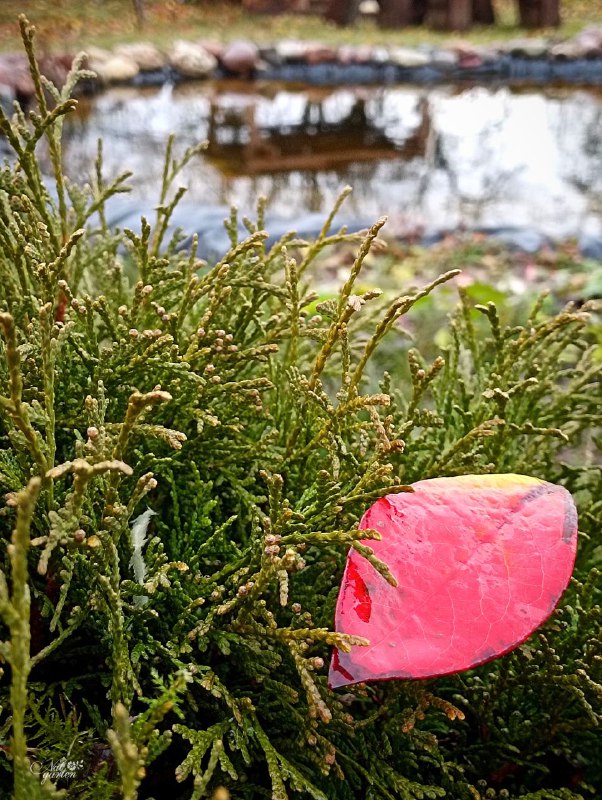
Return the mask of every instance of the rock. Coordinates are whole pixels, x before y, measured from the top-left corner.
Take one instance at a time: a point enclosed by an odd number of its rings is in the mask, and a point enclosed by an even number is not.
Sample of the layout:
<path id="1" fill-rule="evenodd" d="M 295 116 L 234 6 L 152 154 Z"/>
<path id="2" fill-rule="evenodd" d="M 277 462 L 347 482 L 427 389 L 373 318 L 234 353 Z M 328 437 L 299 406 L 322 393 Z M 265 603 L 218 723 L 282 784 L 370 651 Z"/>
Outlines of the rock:
<path id="1" fill-rule="evenodd" d="M 163 69 L 166 65 L 166 56 L 157 48 L 153 44 L 144 42 L 119 45 L 115 50 L 116 54 L 132 59 L 141 71 L 153 71 Z"/>
<path id="2" fill-rule="evenodd" d="M 225 45 L 221 42 L 214 40 L 202 39 L 196 42 L 205 50 L 219 60 L 224 50 Z"/>
<path id="3" fill-rule="evenodd" d="M 217 66 L 217 59 L 210 53 L 201 46 L 192 42 L 184 40 L 177 40 L 173 44 L 168 55 L 169 62 L 174 69 L 184 77 L 189 78 L 205 78 L 212 75 Z"/>
<path id="4" fill-rule="evenodd" d="M 241 40 L 232 42 L 227 45 L 221 55 L 221 63 L 228 72 L 235 75 L 250 75 L 255 71 L 259 63 L 259 51 L 256 45 L 250 42 Z"/>
<path id="5" fill-rule="evenodd" d="M 445 69 L 451 69 L 457 66 L 459 58 L 457 53 L 449 50 L 435 50 L 432 55 L 431 60 L 432 66 Z"/>
<path id="6" fill-rule="evenodd" d="M 96 63 L 91 67 L 98 77 L 101 82 L 109 84 L 116 83 L 124 83 L 132 80 L 139 74 L 139 67 L 133 59 L 123 55 L 112 55 L 108 60 Z"/>
<path id="7" fill-rule="evenodd" d="M 275 45 L 275 50 L 279 59 L 284 63 L 291 62 L 300 62 L 304 60 L 307 48 L 307 43 L 296 40 L 282 40 Z"/>
<path id="8" fill-rule="evenodd" d="M 369 45 L 358 45 L 355 49 L 355 63 L 364 64 L 369 63 L 373 60 L 374 56 L 374 52 L 373 48 Z"/>
<path id="9" fill-rule="evenodd" d="M 88 64 L 108 61 L 113 55 L 110 50 L 93 45 L 89 45 L 85 50 Z"/>
<path id="10" fill-rule="evenodd" d="M 84 66 L 89 70 L 96 74 L 98 80 L 101 81 L 100 74 L 104 66 L 113 56 L 112 51 L 92 45 L 87 47 L 85 51 L 86 55 Z"/>
<path id="11" fill-rule="evenodd" d="M 598 47 L 602 45 L 602 26 L 591 26 L 586 28 L 585 28 L 573 37 L 573 41 L 579 41 L 580 43 Z"/>
<path id="12" fill-rule="evenodd" d="M 8 53 L 0 56 L 0 84 L 7 87 L 6 92 L 9 96 L 12 96 L 22 104 L 26 104 L 35 95 L 35 88 L 28 68 L 27 59 L 24 54 L 16 53 Z"/>
<path id="13" fill-rule="evenodd" d="M 339 46 L 338 53 L 338 62 L 345 65 L 350 64 L 356 63 L 355 58 L 355 47 L 347 45 Z"/>
<path id="14" fill-rule="evenodd" d="M 547 40 L 543 38 L 526 38 L 516 39 L 511 41 L 503 49 L 513 55 L 529 58 L 542 58 L 547 55 L 549 47 Z"/>
<path id="15" fill-rule="evenodd" d="M 584 46 L 577 40 L 569 40 L 550 47 L 549 53 L 552 58 L 559 60 L 574 60 L 587 57 L 588 53 L 588 48 Z"/>
<path id="16" fill-rule="evenodd" d="M 502 51 L 500 47 L 496 45 L 490 45 L 488 46 L 483 46 L 479 47 L 476 51 L 480 56 L 483 59 L 484 63 L 488 63 L 490 64 L 499 61 Z"/>
<path id="17" fill-rule="evenodd" d="M 462 69 L 476 69 L 482 66 L 484 62 L 483 58 L 479 55 L 475 53 L 471 54 L 467 54 L 459 56 L 458 61 L 458 66 Z"/>
<path id="18" fill-rule="evenodd" d="M 602 57 L 602 27 L 591 27 L 585 29 L 576 35 L 572 41 L 578 45 L 585 52 L 587 57 L 591 58 L 593 57 L 598 58 Z"/>
<path id="19" fill-rule="evenodd" d="M 397 66 L 405 68 L 413 68 L 425 66 L 429 63 L 429 59 L 427 55 L 411 48 L 395 47 L 389 51 L 389 59 L 391 63 Z"/>
<path id="20" fill-rule="evenodd" d="M 373 49 L 368 45 L 355 46 L 349 45 L 344 45 L 338 48 L 338 59 L 341 64 L 363 64 L 371 62 L 373 59 Z"/>
<path id="21" fill-rule="evenodd" d="M 337 50 L 334 48 L 324 44 L 315 42 L 309 42 L 306 47 L 305 56 L 305 61 L 309 64 L 321 64 L 333 62 L 337 60 Z"/>
<path id="22" fill-rule="evenodd" d="M 448 49 L 453 52 L 459 57 L 470 55 L 480 55 L 480 51 L 478 50 L 477 46 L 466 40 L 459 39 L 451 41 L 448 46 Z"/>
<path id="23" fill-rule="evenodd" d="M 591 59 L 602 59 L 602 46 L 595 48 L 587 48 L 586 53 L 586 58 Z"/>
<path id="24" fill-rule="evenodd" d="M 372 61 L 383 64 L 389 62 L 390 55 L 389 50 L 385 47 L 381 46 L 377 46 L 372 49 Z"/>
<path id="25" fill-rule="evenodd" d="M 278 66 L 282 65 L 283 61 L 276 46 L 272 45 L 259 46 L 259 57 L 261 61 L 270 66 Z"/>
<path id="26" fill-rule="evenodd" d="M 470 42 L 460 41 L 455 43 L 449 48 L 456 54 L 458 61 L 458 66 L 462 69 L 474 69 L 483 65 L 486 59 L 484 52 L 475 47 Z"/>

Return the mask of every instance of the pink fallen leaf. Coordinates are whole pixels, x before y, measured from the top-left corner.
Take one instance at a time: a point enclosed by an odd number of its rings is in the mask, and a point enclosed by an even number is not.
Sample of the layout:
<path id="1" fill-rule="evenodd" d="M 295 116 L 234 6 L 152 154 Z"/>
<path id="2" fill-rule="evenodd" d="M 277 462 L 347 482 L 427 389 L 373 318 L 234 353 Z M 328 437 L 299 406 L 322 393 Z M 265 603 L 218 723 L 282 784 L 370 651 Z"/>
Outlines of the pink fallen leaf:
<path id="1" fill-rule="evenodd" d="M 570 579 L 576 554 L 577 515 L 573 499 L 565 488 L 530 477 L 509 474 L 439 478 L 415 482 L 412 493 L 392 494 L 377 501 L 364 515 L 359 528 L 379 531 L 382 541 L 366 541 L 380 560 L 386 563 L 398 586 L 394 587 L 355 549 L 349 553 L 336 608 L 336 631 L 368 638 L 369 646 L 353 646 L 348 654 L 335 648 L 328 678 L 331 688 L 372 680 L 429 678 L 468 669 L 511 651 L 524 640 L 551 615 Z"/>

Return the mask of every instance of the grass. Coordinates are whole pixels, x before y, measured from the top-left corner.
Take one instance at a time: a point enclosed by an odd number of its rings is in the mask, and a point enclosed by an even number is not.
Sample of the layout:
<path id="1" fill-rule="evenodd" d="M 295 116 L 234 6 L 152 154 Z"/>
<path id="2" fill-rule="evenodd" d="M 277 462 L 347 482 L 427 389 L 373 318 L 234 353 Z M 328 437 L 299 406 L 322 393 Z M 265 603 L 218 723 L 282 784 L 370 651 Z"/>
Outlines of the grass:
<path id="1" fill-rule="evenodd" d="M 176 0 L 145 0 L 146 24 L 141 32 L 137 27 L 132 0 L 28 0 L 3 0 L 0 4 L 0 50 L 14 50 L 20 48 L 16 17 L 25 10 L 38 29 L 39 49 L 54 52 L 74 52 L 91 44 L 109 46 L 142 38 L 153 42 L 161 47 L 178 38 L 228 40 L 246 38 L 262 43 L 290 37 L 340 44 L 418 45 L 422 43 L 443 43 L 450 40 L 450 35 L 417 28 L 394 31 L 383 31 L 367 20 L 350 29 L 340 29 L 315 16 L 255 16 L 243 11 L 238 4 L 227 0 L 201 0 L 197 2 L 183 3 Z M 566 0 L 562 3 L 563 25 L 559 30 L 537 32 L 561 38 L 572 35 L 585 25 L 602 23 L 602 3 L 585 0 Z M 497 0 L 499 25 L 487 28 L 477 28 L 461 37 L 479 44 L 509 39 L 525 34 L 517 26 L 514 6 L 510 0 Z"/>

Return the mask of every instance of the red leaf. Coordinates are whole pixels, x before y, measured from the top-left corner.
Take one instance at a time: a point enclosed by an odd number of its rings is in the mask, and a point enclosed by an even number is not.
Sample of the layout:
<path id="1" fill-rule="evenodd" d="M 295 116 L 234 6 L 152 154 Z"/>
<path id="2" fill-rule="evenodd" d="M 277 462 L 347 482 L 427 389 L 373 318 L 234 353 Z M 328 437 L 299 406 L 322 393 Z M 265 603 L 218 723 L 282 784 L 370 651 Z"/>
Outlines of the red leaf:
<path id="1" fill-rule="evenodd" d="M 399 585 L 394 589 L 356 550 L 349 553 L 336 608 L 336 631 L 368 638 L 369 646 L 353 646 L 350 653 L 334 650 L 328 682 L 332 688 L 365 681 L 396 678 L 415 679 L 449 674 L 482 664 L 515 648 L 551 615 L 568 583 L 574 566 L 577 538 L 577 513 L 571 496 L 564 488 L 534 478 L 517 475 L 486 475 L 431 479 L 414 483 L 414 492 L 390 495 L 377 501 L 365 514 L 359 527 L 380 531 L 383 540 L 365 542 L 388 567 Z"/>

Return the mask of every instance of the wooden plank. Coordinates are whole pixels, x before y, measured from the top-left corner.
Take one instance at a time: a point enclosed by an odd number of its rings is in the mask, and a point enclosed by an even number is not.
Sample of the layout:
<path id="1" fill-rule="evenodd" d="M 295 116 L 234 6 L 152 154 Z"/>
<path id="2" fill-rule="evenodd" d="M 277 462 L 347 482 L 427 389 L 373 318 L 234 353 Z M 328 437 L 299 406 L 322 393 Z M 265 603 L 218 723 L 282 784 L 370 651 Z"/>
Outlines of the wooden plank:
<path id="1" fill-rule="evenodd" d="M 424 24 L 428 9 L 428 0 L 413 0 L 412 9 L 412 20 L 411 24 L 416 25 L 422 25 Z"/>
<path id="2" fill-rule="evenodd" d="M 540 0 L 540 27 L 557 27 L 561 25 L 560 4 L 559 0 Z"/>
<path id="3" fill-rule="evenodd" d="M 495 13 L 492 0 L 473 0 L 473 23 L 481 25 L 491 25 L 495 24 Z"/>
<path id="4" fill-rule="evenodd" d="M 310 0 L 243 0 L 242 4 L 244 9 L 256 13 L 279 14 L 284 13 L 307 13 L 310 9 Z"/>
<path id="5" fill-rule="evenodd" d="M 558 27 L 561 21 L 560 16 L 560 5 L 559 0 L 519 0 L 519 9 L 520 25 L 525 28 L 534 29 L 548 27 Z"/>
<path id="6" fill-rule="evenodd" d="M 344 26 L 351 25 L 356 21 L 359 13 L 360 0 L 331 0 L 325 15 L 326 19 L 336 23 L 338 25 Z"/>
<path id="7" fill-rule="evenodd" d="M 450 30 L 462 31 L 467 30 L 471 27 L 472 23 L 473 8 L 472 0 L 449 0 L 449 20 L 448 24 Z"/>
<path id="8" fill-rule="evenodd" d="M 378 18 L 378 22 L 381 27 L 390 28 L 399 28 L 411 25 L 414 21 L 414 17 L 413 0 L 380 0 L 380 12 Z"/>
<path id="9" fill-rule="evenodd" d="M 467 30 L 471 27 L 473 15 L 473 0 L 429 0 L 428 9 L 426 19 L 426 24 L 435 29 L 449 31 L 463 31 Z"/>
<path id="10" fill-rule="evenodd" d="M 523 27 L 533 29 L 538 27 L 539 16 L 538 9 L 539 0 L 519 0 L 519 14 L 520 26 Z"/>

